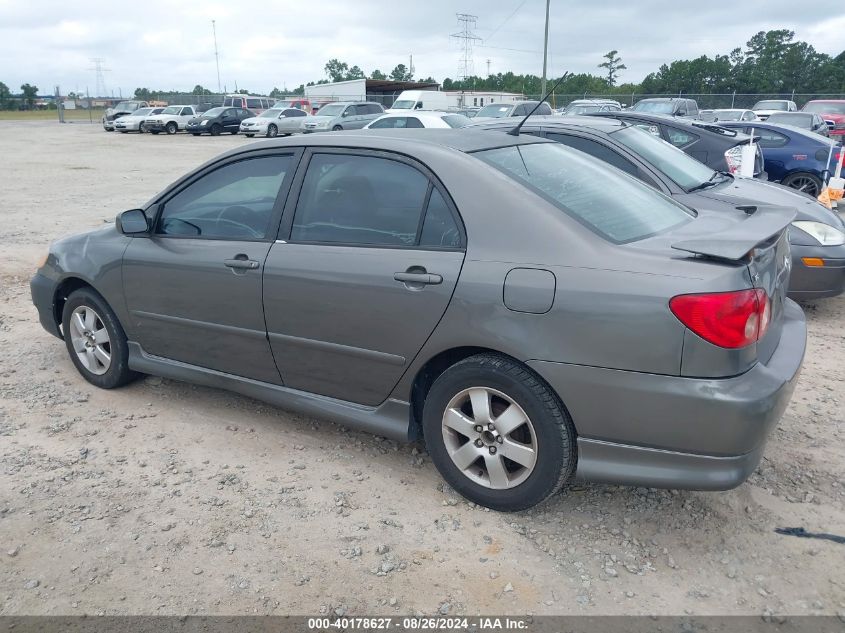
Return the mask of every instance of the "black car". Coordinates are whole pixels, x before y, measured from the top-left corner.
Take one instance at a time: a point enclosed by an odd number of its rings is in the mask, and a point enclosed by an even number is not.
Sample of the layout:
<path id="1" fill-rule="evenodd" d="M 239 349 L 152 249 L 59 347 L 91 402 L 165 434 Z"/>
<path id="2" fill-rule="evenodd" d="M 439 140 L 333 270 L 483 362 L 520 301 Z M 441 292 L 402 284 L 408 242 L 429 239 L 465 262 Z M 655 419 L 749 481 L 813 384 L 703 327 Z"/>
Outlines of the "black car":
<path id="1" fill-rule="evenodd" d="M 657 140 L 636 125 L 631 125 L 617 119 L 586 116 L 555 117 L 532 117 L 521 127 L 521 132 L 550 139 L 588 154 L 644 182 L 688 207 L 734 213 L 764 205 L 794 208 L 797 212 L 796 224 L 790 232 L 792 271 L 788 294 L 795 299 L 814 299 L 837 296 L 845 290 L 845 271 L 841 268 L 809 266 L 804 260 L 845 261 L 845 244 L 827 244 L 808 235 L 801 227 L 841 236 L 845 226 L 837 215 L 811 198 L 783 186 L 754 179 L 740 178 L 713 170 L 665 143 Z M 513 128 L 512 122 L 489 121 L 484 123 L 473 123 L 469 127 L 492 130 L 507 131 Z"/>
<path id="2" fill-rule="evenodd" d="M 829 138 L 829 127 L 820 114 L 808 112 L 775 112 L 768 117 L 766 122 L 771 124 L 792 126 L 807 130 Z"/>
<path id="3" fill-rule="evenodd" d="M 251 110 L 235 107 L 215 107 L 203 112 L 201 116 L 191 119 L 186 126 L 186 131 L 196 136 L 206 133 L 217 136 L 224 132 L 238 134 L 241 122 L 246 119 L 257 116 Z"/>
<path id="4" fill-rule="evenodd" d="M 698 105 L 696 101 L 692 99 L 682 98 L 647 98 L 639 101 L 631 107 L 631 111 L 667 115 L 675 117 L 682 117 L 698 119 L 700 115 Z"/>
<path id="5" fill-rule="evenodd" d="M 626 110 L 621 112 L 591 114 L 590 116 L 606 116 L 633 124 L 670 143 L 716 171 L 732 173 L 738 173 L 741 162 L 741 146 L 748 143 L 752 139 L 749 135 L 723 127 L 719 124 L 680 119 L 674 117 Z M 754 177 L 766 179 L 763 163 L 763 155 L 758 146 L 754 170 Z"/>

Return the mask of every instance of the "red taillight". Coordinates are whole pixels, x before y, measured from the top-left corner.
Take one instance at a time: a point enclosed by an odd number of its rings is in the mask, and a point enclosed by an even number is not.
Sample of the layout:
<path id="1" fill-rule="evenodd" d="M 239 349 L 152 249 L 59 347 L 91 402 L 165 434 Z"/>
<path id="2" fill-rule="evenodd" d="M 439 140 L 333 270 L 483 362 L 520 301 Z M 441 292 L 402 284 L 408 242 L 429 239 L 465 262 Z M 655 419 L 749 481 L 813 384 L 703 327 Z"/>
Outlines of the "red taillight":
<path id="1" fill-rule="evenodd" d="M 669 305 L 672 312 L 682 323 L 700 337 L 713 344 L 725 348 L 735 349 L 745 347 L 757 341 L 764 336 L 769 324 L 771 313 L 771 306 L 769 298 L 763 289 L 749 289 L 745 290 L 722 293 L 679 295 L 671 299 Z"/>

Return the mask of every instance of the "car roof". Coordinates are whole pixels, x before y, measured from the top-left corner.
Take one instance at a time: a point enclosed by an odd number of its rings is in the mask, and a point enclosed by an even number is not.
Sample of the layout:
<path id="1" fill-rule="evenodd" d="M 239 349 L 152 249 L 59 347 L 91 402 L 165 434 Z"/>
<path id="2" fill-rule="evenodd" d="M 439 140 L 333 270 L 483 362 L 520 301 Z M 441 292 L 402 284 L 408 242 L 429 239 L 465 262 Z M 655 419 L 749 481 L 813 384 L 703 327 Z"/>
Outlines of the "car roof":
<path id="1" fill-rule="evenodd" d="M 764 122 L 755 122 L 751 121 L 745 122 L 727 122 L 719 122 L 720 125 L 724 124 L 727 127 L 749 126 L 758 129 L 770 129 L 776 131 L 783 130 L 787 131 L 791 134 L 796 134 L 803 137 L 807 140 L 815 141 L 821 144 L 837 144 L 836 140 L 827 138 L 818 134 L 805 129 L 785 124 L 780 124 Z"/>
<path id="2" fill-rule="evenodd" d="M 597 129 L 607 133 L 630 126 L 622 120 L 612 118 L 585 116 L 534 115 L 529 117 L 523 126 L 523 130 L 539 127 L 549 128 L 553 127 L 564 128 L 573 128 L 577 127 L 593 129 Z M 511 129 L 517 124 L 511 119 L 506 121 L 496 120 L 475 122 L 461 129 L 477 128 L 482 129 Z"/>
<path id="3" fill-rule="evenodd" d="M 818 99 L 814 100 L 811 100 L 806 103 L 836 103 L 838 104 L 845 103 L 845 99 Z"/>
<path id="4" fill-rule="evenodd" d="M 460 114 L 461 111 L 445 111 L 423 110 L 415 110 L 407 112 L 398 112 L 386 113 L 378 118 L 393 118 L 422 115 L 423 117 L 440 118 L 449 115 L 455 115 Z"/>

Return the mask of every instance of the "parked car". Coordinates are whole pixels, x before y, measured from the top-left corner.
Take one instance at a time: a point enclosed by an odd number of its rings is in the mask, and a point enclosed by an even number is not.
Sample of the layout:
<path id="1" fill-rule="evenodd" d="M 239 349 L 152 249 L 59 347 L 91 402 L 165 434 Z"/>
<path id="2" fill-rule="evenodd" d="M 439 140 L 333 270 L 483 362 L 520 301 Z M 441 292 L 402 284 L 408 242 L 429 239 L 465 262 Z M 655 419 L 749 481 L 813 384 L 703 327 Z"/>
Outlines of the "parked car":
<path id="1" fill-rule="evenodd" d="M 474 107 L 469 107 L 465 108 L 461 108 L 453 112 L 456 114 L 460 114 L 469 118 L 474 118 L 477 114 L 480 108 Z"/>
<path id="2" fill-rule="evenodd" d="M 596 112 L 614 112 L 623 110 L 621 104 L 617 101 L 602 99 L 579 99 L 569 103 L 559 114 L 568 115 L 579 115 L 588 114 Z"/>
<path id="3" fill-rule="evenodd" d="M 303 129 L 304 133 L 360 129 L 383 114 L 385 109 L 380 104 L 373 102 L 331 102 L 321 107 L 316 115 L 308 116 L 303 123 Z"/>
<path id="4" fill-rule="evenodd" d="M 131 100 L 129 101 L 121 101 L 111 108 L 107 108 L 102 119 L 103 128 L 107 131 L 114 131 L 114 121 L 119 118 L 133 113 L 140 108 L 149 107 L 148 101 L 138 100 Z"/>
<path id="5" fill-rule="evenodd" d="M 307 115 L 306 111 L 298 108 L 290 107 L 281 109 L 274 108 L 266 111 L 255 117 L 244 119 L 240 125 L 240 132 L 251 138 L 257 135 L 266 136 L 272 138 L 280 135 L 290 135 L 295 133 L 302 132 L 302 125 Z"/>
<path id="6" fill-rule="evenodd" d="M 742 109 L 712 109 L 714 110 L 700 111 L 700 119 L 707 122 L 726 121 L 755 121 L 759 120 L 757 116 L 752 110 Z"/>
<path id="7" fill-rule="evenodd" d="M 699 118 L 699 109 L 697 103 L 694 99 L 680 98 L 647 98 L 639 101 L 632 106 L 628 111 L 667 115 L 675 117 L 695 118 Z"/>
<path id="8" fill-rule="evenodd" d="M 193 105 L 174 105 L 167 107 L 157 115 L 150 116 L 144 121 L 145 129 L 153 134 L 158 134 L 161 132 L 165 132 L 170 135 L 176 134 L 179 131 L 185 130 L 189 121 L 198 116 L 198 112 Z"/>
<path id="9" fill-rule="evenodd" d="M 147 116 L 154 115 L 161 113 L 164 109 L 163 107 L 147 108 L 140 108 L 131 114 L 123 116 L 114 120 L 113 125 L 114 129 L 125 134 L 133 130 L 143 134 L 145 130 L 144 122 Z"/>
<path id="10" fill-rule="evenodd" d="M 250 110 L 234 107 L 217 107 L 205 111 L 201 115 L 190 120 L 186 126 L 186 131 L 196 136 L 206 133 L 216 136 L 226 132 L 233 134 L 238 134 L 241 122 L 246 119 L 255 117 L 257 115 Z"/>
<path id="11" fill-rule="evenodd" d="M 404 90 L 397 98 L 391 106 L 385 111 L 389 113 L 397 112 L 401 113 L 416 110 L 446 110 L 455 106 L 455 99 L 446 93 L 435 90 Z"/>
<path id="12" fill-rule="evenodd" d="M 776 125 L 788 125 L 809 131 L 826 137 L 830 136 L 828 125 L 819 114 L 807 112 L 774 112 L 767 118 L 767 122 Z"/>
<path id="13" fill-rule="evenodd" d="M 752 109 L 759 119 L 765 121 L 773 112 L 794 112 L 798 110 L 797 106 L 794 101 L 788 100 L 764 100 L 756 102 Z"/>
<path id="14" fill-rule="evenodd" d="M 454 112 L 428 111 L 417 110 L 412 112 L 386 113 L 365 126 L 366 129 L 407 128 L 457 128 L 464 127 L 472 122 L 470 118 Z"/>
<path id="15" fill-rule="evenodd" d="M 535 101 L 518 101 L 511 103 L 498 103 L 490 104 L 481 108 L 476 115 L 476 119 L 512 117 L 523 117 L 529 114 L 539 102 Z M 534 115 L 552 115 L 552 110 L 547 102 L 542 102 Z"/>
<path id="16" fill-rule="evenodd" d="M 789 296 L 794 299 L 816 299 L 836 296 L 845 292 L 845 226 L 839 216 L 815 200 L 786 187 L 756 179 L 740 178 L 714 171 L 677 148 L 637 127 L 611 118 L 585 117 L 533 117 L 523 125 L 523 132 L 553 140 L 588 154 L 644 182 L 688 207 L 698 210 L 721 211 L 732 215 L 739 208 L 753 208 L 759 205 L 775 205 L 796 210 L 797 214 L 789 233 L 792 263 Z M 500 132 L 510 129 L 503 121 L 471 125 Z"/>
<path id="17" fill-rule="evenodd" d="M 670 143 L 716 171 L 734 174 L 740 172 L 742 163 L 742 146 L 752 141 L 749 135 L 716 124 L 673 117 L 632 111 L 629 109 L 618 113 L 598 113 L 591 116 L 607 116 L 619 119 L 641 127 L 650 133 Z M 755 177 L 766 179 L 762 152 L 758 148 L 754 170 Z"/>
<path id="18" fill-rule="evenodd" d="M 544 139 L 463 129 L 383 132 L 276 139 L 230 151 L 181 178 L 141 208 L 120 213 L 114 225 L 57 241 L 30 283 L 42 326 L 64 340 L 71 360 L 86 381 L 101 388 L 121 387 L 141 372 L 222 388 L 395 439 L 424 438 L 433 462 L 451 487 L 473 502 L 505 512 L 527 508 L 552 495 L 573 478 L 643 486 L 716 490 L 737 486 L 758 466 L 764 445 L 791 397 L 806 347 L 806 326 L 802 310 L 785 295 L 789 273 L 786 231 L 795 212 L 772 207 L 749 213 L 696 213 L 589 156 Z"/>
<path id="19" fill-rule="evenodd" d="M 275 99 L 253 95 L 233 94 L 227 94 L 224 98 L 222 107 L 232 107 L 249 110 L 257 114 L 273 107 Z"/>
<path id="20" fill-rule="evenodd" d="M 829 135 L 837 138 L 841 141 L 845 132 L 845 100 L 813 100 L 808 102 L 802 107 L 801 112 L 805 112 L 819 114 L 829 127 Z"/>
<path id="21" fill-rule="evenodd" d="M 827 176 L 834 171 L 838 153 L 843 150 L 836 141 L 802 129 L 791 126 L 774 124 L 767 121 L 753 124 L 754 135 L 760 137 L 759 144 L 762 149 L 766 171 L 770 180 L 801 191 L 814 198 L 818 196 Z M 733 122 L 725 122 L 719 124 L 746 133 L 751 133 L 751 125 L 747 123 Z"/>
<path id="22" fill-rule="evenodd" d="M 272 109 L 283 109 L 294 108 L 302 110 L 309 114 L 311 113 L 312 109 L 311 102 L 307 99 L 301 98 L 303 99 L 292 99 L 278 100 L 273 104 Z"/>

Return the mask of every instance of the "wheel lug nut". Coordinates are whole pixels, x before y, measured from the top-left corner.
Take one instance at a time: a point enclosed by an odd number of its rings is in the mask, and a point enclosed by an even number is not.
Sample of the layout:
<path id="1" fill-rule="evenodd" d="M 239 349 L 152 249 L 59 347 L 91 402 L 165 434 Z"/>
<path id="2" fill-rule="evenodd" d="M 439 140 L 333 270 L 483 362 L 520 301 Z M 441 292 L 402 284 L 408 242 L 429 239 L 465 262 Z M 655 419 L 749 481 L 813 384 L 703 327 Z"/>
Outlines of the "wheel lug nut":
<path id="1" fill-rule="evenodd" d="M 490 423 L 487 425 L 488 430 L 492 431 L 495 430 L 494 424 Z"/>
<path id="2" fill-rule="evenodd" d="M 494 446 L 490 446 L 489 449 L 489 453 L 492 455 L 496 454 L 497 450 L 498 449 Z"/>
<path id="3" fill-rule="evenodd" d="M 498 437 L 497 435 L 496 441 L 501 444 L 502 442 L 503 444 L 503 436 L 499 435 Z"/>
<path id="4" fill-rule="evenodd" d="M 481 439 L 477 439 L 476 441 L 475 439 L 475 444 L 477 447 L 481 447 L 483 446 L 483 442 Z"/>
<path id="5" fill-rule="evenodd" d="M 476 425 L 475 427 L 475 431 L 479 433 L 483 432 L 484 429 L 482 425 Z"/>

